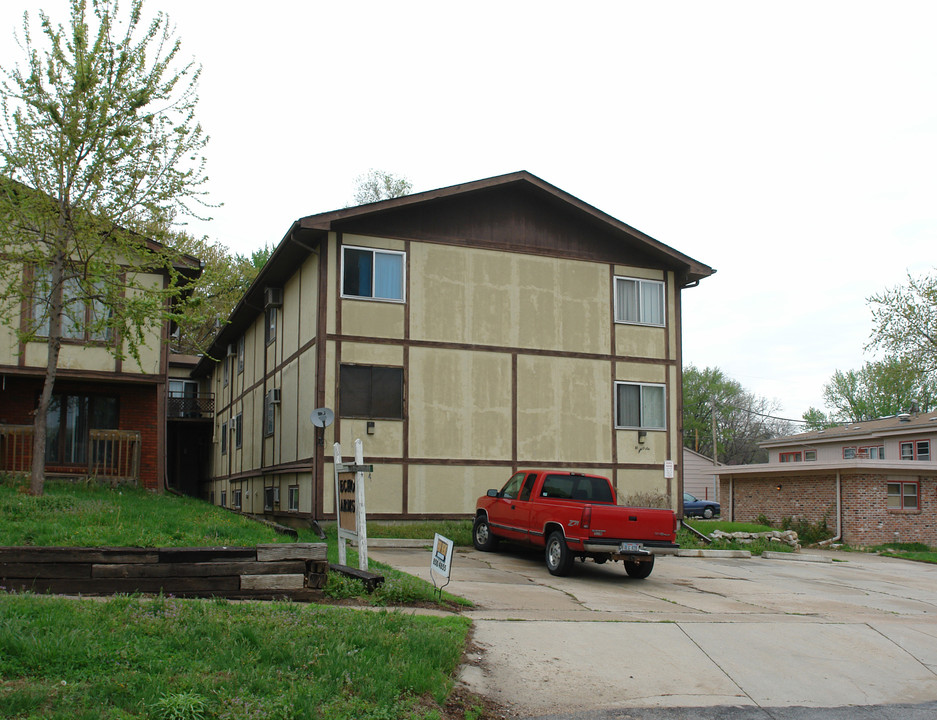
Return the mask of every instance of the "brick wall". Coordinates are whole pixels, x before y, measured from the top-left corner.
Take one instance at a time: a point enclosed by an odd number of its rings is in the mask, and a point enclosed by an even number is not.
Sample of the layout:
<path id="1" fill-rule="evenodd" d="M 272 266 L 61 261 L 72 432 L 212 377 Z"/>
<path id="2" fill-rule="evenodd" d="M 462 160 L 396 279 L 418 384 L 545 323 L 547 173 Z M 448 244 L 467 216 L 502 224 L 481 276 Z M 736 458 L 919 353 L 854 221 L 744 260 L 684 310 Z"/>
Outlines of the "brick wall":
<path id="1" fill-rule="evenodd" d="M 906 475 L 892 477 L 873 474 L 843 474 L 841 478 L 843 542 L 856 546 L 876 545 L 888 542 L 920 542 L 937 547 L 937 478 Z M 732 503 L 729 490 L 734 485 L 734 519 L 739 522 L 755 522 L 762 513 L 775 525 L 788 516 L 815 524 L 824 519 L 832 532 L 836 527 L 836 475 L 798 477 L 723 478 L 721 484 L 721 503 L 724 517 L 728 518 Z M 887 508 L 887 483 L 896 481 L 919 481 L 918 510 L 895 510 Z"/>

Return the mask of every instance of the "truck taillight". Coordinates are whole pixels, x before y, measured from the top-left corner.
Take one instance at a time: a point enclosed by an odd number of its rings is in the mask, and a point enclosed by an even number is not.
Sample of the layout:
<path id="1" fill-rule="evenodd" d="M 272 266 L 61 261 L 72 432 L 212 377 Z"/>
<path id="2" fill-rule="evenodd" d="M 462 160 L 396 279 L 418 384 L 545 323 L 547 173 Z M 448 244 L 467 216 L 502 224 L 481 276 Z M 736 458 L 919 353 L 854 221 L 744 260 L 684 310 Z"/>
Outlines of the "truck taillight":
<path id="1" fill-rule="evenodd" d="M 589 529 L 591 524 L 592 509 L 591 505 L 586 505 L 583 509 L 581 519 L 581 527 L 584 529 Z"/>

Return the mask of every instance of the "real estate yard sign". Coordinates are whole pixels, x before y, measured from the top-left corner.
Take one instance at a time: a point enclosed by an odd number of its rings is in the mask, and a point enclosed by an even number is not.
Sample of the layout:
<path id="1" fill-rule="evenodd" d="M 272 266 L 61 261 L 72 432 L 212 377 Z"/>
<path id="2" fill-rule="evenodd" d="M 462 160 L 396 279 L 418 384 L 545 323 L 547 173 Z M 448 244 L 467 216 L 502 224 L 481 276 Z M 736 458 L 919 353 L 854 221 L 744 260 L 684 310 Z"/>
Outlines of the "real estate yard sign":
<path id="1" fill-rule="evenodd" d="M 355 463 L 350 465 L 343 463 L 340 443 L 334 443 L 335 497 L 337 524 L 339 564 L 347 565 L 345 540 L 357 540 L 359 557 L 359 570 L 368 570 L 366 515 L 365 511 L 364 472 L 372 472 L 373 466 L 365 466 L 363 462 L 363 446 L 360 439 L 355 440 Z"/>

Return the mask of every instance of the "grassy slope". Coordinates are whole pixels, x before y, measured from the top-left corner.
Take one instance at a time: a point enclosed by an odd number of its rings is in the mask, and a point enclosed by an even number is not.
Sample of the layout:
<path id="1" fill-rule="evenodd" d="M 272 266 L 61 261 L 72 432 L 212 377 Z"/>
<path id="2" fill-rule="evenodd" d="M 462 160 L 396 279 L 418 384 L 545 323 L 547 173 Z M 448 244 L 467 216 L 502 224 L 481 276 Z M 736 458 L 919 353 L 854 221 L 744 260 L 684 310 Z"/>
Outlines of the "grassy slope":
<path id="1" fill-rule="evenodd" d="M 440 701 L 451 688 L 450 677 L 458 663 L 470 624 L 462 618 L 433 618 L 298 605 L 121 597 L 99 602 L 0 593 L 0 717 L 160 717 L 160 708 L 187 703 L 204 706 L 204 717 L 408 718 L 415 700 L 422 695 Z M 43 497 L 26 496 L 23 484 L 0 479 L 0 545 L 75 546 L 162 546 L 245 545 L 292 541 L 259 524 L 199 501 L 131 489 L 116 490 L 49 481 Z M 373 562 L 371 567 L 388 577 L 382 590 L 367 600 L 379 604 L 432 601 L 433 585 Z M 331 572 L 330 589 L 339 597 L 361 597 L 360 584 L 350 583 Z M 300 542 L 319 541 L 311 531 L 300 531 Z M 330 560 L 337 555 L 334 536 L 329 544 Z M 391 668 L 388 673 L 373 673 L 374 667 Z M 358 561 L 350 550 L 349 565 Z"/>

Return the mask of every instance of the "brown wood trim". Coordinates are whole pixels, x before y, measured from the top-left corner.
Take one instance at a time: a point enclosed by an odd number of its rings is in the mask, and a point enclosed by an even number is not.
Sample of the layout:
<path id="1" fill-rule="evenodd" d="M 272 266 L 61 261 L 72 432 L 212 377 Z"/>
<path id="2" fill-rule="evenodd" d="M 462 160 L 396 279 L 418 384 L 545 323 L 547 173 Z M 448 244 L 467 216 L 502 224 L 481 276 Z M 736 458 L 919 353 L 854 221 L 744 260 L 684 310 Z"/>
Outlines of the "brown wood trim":
<path id="1" fill-rule="evenodd" d="M 327 350 L 326 343 L 328 311 L 328 280 L 330 239 L 327 233 L 325 240 L 319 242 L 318 281 L 318 311 L 315 343 L 316 341 L 316 407 L 324 407 L 326 399 L 325 387 Z M 312 513 L 317 517 L 321 517 L 324 505 L 324 462 L 325 456 L 324 429 L 317 429 L 315 435 L 313 486 L 312 491 Z"/>
<path id="2" fill-rule="evenodd" d="M 404 389 L 403 406 L 402 451 L 404 462 L 402 470 L 401 506 L 406 514 L 409 507 L 409 439 L 410 423 L 409 392 L 410 338 L 412 305 L 411 298 L 411 248 L 410 241 L 406 240 L 404 244 L 405 260 L 405 302 L 403 362 L 403 377 Z"/>
<path id="3" fill-rule="evenodd" d="M 153 374 L 143 374 L 117 373 L 109 371 L 85 370 L 71 370 L 60 367 L 56 372 L 56 379 L 61 380 L 90 381 L 122 383 L 132 383 L 156 385 L 166 384 L 166 377 Z M 23 377 L 32 377 L 41 381 L 45 376 L 45 368 L 38 366 L 24 367 L 5 365 L 0 365 L 0 373 L 12 376 Z"/>
<path id="4" fill-rule="evenodd" d="M 511 382 L 512 386 L 511 413 L 511 460 L 512 474 L 518 470 L 518 408 L 519 404 L 518 399 L 518 353 L 516 352 L 511 355 Z"/>
<path id="5" fill-rule="evenodd" d="M 681 452 L 680 463 L 675 463 L 676 496 L 677 502 L 676 508 L 679 515 L 683 516 L 683 490 L 685 486 L 682 464 L 684 429 L 683 419 L 684 415 L 683 395 L 682 391 L 683 375 L 682 315 L 682 292 L 675 282 L 674 294 L 675 292 L 674 311 L 676 320 L 675 327 L 676 346 L 675 350 L 676 372 L 676 381 L 678 390 L 676 427 L 677 437 L 680 443 Z M 672 489 L 668 485 L 668 491 Z"/>
<path id="6" fill-rule="evenodd" d="M 380 345 L 408 345 L 412 347 L 511 354 L 516 352 L 520 355 L 595 360 L 612 360 L 637 364 L 672 365 L 676 362 L 672 359 L 629 356 L 617 356 L 612 354 L 575 352 L 531 348 L 455 343 L 436 341 L 413 340 L 405 341 L 401 339 L 329 334 L 328 340 Z"/>
<path id="7" fill-rule="evenodd" d="M 335 315 L 335 329 L 334 338 L 330 335 L 328 339 L 334 341 L 334 379 L 333 396 L 337 401 L 334 410 L 334 420 L 333 425 L 335 442 L 341 442 L 341 415 L 339 411 L 339 406 L 341 401 L 340 394 L 342 343 L 342 313 L 343 309 L 342 288 L 343 258 L 343 232 L 336 232 L 336 281 L 334 298 L 336 298 Z"/>
<path id="8" fill-rule="evenodd" d="M 611 452 L 612 462 L 614 466 L 612 481 L 617 493 L 618 485 L 617 463 L 618 459 L 618 439 L 616 430 L 617 420 L 616 416 L 617 396 L 617 388 L 616 384 L 617 376 L 617 327 L 615 321 L 615 264 L 609 264 L 610 281 L 609 290 L 610 352 L 613 357 L 610 362 L 611 386 L 611 396 L 610 401 L 611 407 L 610 414 Z"/>

